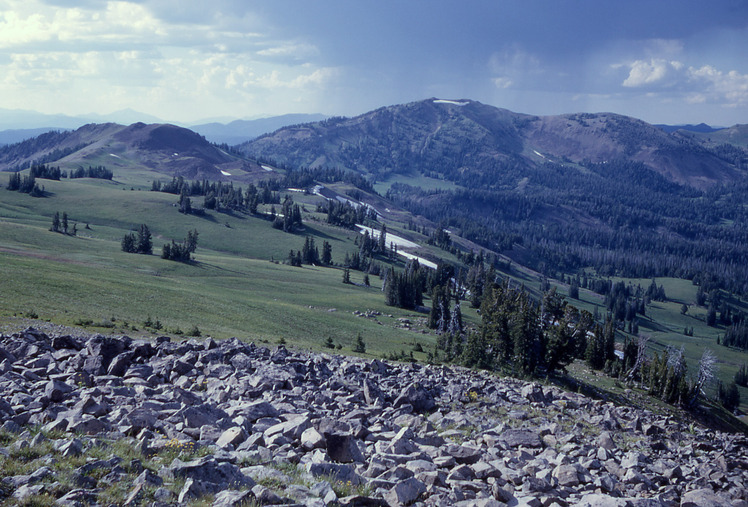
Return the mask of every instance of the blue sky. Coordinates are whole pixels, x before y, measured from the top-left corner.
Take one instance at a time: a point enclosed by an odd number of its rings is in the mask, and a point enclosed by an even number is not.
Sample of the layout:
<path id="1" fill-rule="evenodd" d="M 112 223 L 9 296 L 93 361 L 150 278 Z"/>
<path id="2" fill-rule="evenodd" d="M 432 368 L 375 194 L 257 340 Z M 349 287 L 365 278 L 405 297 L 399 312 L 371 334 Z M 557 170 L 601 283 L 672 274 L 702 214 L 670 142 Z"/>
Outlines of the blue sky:
<path id="1" fill-rule="evenodd" d="M 709 123 L 716 126 L 748 122 L 748 2 L 741 0 L 659 0 L 635 1 L 549 0 L 544 1 L 344 0 L 299 1 L 279 0 L 142 0 L 105 2 L 93 0 L 0 0 L 0 108 L 33 110 L 49 114 L 104 114 L 129 107 L 169 121 L 190 122 L 211 118 L 248 118 L 289 113 L 317 113 L 352 116 L 383 106 L 428 98 L 472 99 L 518 112 L 541 114 L 609 111 L 634 116 L 653 123 Z"/>

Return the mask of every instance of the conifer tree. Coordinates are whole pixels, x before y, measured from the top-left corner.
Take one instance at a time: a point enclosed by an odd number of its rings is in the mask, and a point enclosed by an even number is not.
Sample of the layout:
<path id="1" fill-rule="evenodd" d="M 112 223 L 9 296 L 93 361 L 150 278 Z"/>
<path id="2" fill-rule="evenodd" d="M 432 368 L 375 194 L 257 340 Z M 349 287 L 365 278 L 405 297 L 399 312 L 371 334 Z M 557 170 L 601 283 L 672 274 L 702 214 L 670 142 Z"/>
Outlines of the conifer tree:
<path id="1" fill-rule="evenodd" d="M 60 216 L 59 212 L 55 212 L 55 214 L 53 217 L 52 225 L 50 229 L 51 232 L 60 232 Z"/>
<path id="2" fill-rule="evenodd" d="M 138 230 L 137 237 L 137 242 L 136 249 L 137 253 L 144 254 L 152 254 L 152 236 L 150 230 L 146 224 L 141 224 Z"/>

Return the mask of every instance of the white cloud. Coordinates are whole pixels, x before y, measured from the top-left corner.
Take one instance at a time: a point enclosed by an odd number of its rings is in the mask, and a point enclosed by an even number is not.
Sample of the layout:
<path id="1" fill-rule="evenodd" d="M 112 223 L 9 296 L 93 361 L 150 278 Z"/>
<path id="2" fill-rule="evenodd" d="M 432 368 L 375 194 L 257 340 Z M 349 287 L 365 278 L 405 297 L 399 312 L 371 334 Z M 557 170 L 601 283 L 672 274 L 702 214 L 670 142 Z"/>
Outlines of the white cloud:
<path id="1" fill-rule="evenodd" d="M 272 38 L 257 31 L 261 24 L 243 5 L 239 10 L 223 12 L 208 4 L 170 15 L 183 4 L 176 0 L 161 0 L 90 2 L 71 7 L 61 2 L 45 3 L 40 0 L 0 0 L 0 107 L 22 108 L 73 114 L 88 111 L 106 112 L 127 107 L 148 111 L 169 119 L 187 121 L 184 115 L 211 116 L 218 114 L 248 115 L 262 108 L 284 108 L 287 103 L 299 99 L 315 107 L 312 100 L 322 88 L 340 76 L 341 70 L 314 64 L 320 52 L 317 47 L 301 39 Z"/>
<path id="2" fill-rule="evenodd" d="M 703 92 L 694 96 L 703 102 L 709 99 L 716 101 L 722 102 L 726 105 L 735 107 L 748 105 L 748 74 L 742 74 L 734 70 L 727 72 L 723 72 L 712 66 L 707 65 L 699 68 L 690 67 L 688 71 L 690 81 L 704 87 Z"/>
<path id="3" fill-rule="evenodd" d="M 630 69 L 628 77 L 623 81 L 622 85 L 626 87 L 639 87 L 656 84 L 660 85 L 665 84 L 671 84 L 675 74 L 683 68 L 683 63 L 676 61 L 671 61 L 653 58 L 648 61 L 642 60 L 637 60 L 630 65 Z"/>
<path id="4" fill-rule="evenodd" d="M 500 89 L 505 89 L 509 88 L 513 85 L 513 81 L 510 79 L 506 77 L 497 77 L 492 80 L 495 86 Z"/>
<path id="5" fill-rule="evenodd" d="M 305 60 L 312 57 L 318 56 L 319 50 L 314 46 L 310 44 L 300 43 L 285 43 L 257 51 L 257 54 L 264 57 L 273 58 L 290 58 L 296 60 Z"/>

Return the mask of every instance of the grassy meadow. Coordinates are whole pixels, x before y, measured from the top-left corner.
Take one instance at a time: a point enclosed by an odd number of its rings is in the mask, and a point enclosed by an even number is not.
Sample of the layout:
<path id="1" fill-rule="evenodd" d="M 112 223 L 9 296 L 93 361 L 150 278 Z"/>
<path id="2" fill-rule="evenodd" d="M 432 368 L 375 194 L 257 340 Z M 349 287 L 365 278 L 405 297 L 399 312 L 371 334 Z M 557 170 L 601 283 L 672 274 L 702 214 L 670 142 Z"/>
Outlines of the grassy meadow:
<path id="1" fill-rule="evenodd" d="M 291 249 L 300 250 L 307 235 L 313 236 L 319 249 L 325 240 L 332 244 L 333 260 L 339 264 L 347 252 L 354 253 L 356 232 L 329 226 L 310 215 L 303 232 L 289 234 L 273 229 L 267 219 L 211 212 L 205 217 L 187 216 L 177 212 L 175 195 L 146 191 L 155 175 L 140 171 L 139 186 L 101 180 L 38 180 L 50 195 L 42 199 L 0 189 L 0 323 L 32 314 L 51 322 L 105 332 L 140 335 L 189 333 L 196 325 L 202 335 L 223 338 L 236 336 L 249 341 L 274 344 L 284 342 L 294 346 L 319 349 L 329 337 L 348 354 L 359 333 L 367 345 L 367 355 L 379 356 L 401 351 L 410 352 L 417 342 L 425 350 L 433 350 L 434 336 L 420 332 L 425 315 L 385 306 L 379 277 L 371 277 L 371 287 L 363 286 L 363 273 L 351 272 L 351 284 L 342 284 L 342 269 L 305 266 L 300 269 L 282 264 Z M 192 228 L 200 232 L 194 263 L 184 264 L 160 259 L 161 246 L 173 239 L 179 243 Z M 120 247 L 122 236 L 146 222 L 153 235 L 154 255 L 125 254 Z M 54 212 L 68 212 L 70 224 L 77 223 L 77 237 L 49 232 Z M 143 326 L 146 320 L 161 323 L 161 330 Z M 476 313 L 466 309 L 466 320 L 477 322 Z M 410 320 L 412 330 L 406 329 L 400 319 Z M 426 353 L 416 352 L 415 357 L 423 360 Z M 0 175 L 0 185 L 4 185 L 7 175 Z M 353 313 L 369 313 L 366 318 Z"/>
<path id="2" fill-rule="evenodd" d="M 201 335 L 219 338 L 235 337 L 270 345 L 279 343 L 320 350 L 330 338 L 342 353 L 351 353 L 359 333 L 368 347 L 365 355 L 377 357 L 403 352 L 423 361 L 434 346 L 436 336 L 425 331 L 425 314 L 385 306 L 379 277 L 371 276 L 371 288 L 363 285 L 363 273 L 351 271 L 351 284 L 342 284 L 342 270 L 334 267 L 293 267 L 283 264 L 290 250 L 301 250 L 306 236 L 312 236 L 320 250 L 324 240 L 332 245 L 333 261 L 338 264 L 359 248 L 353 243 L 359 233 L 326 224 L 324 215 L 315 211 L 319 196 L 291 192 L 292 198 L 304 208 L 304 230 L 291 235 L 274 229 L 265 218 L 209 211 L 205 217 L 179 214 L 175 195 L 149 191 L 153 179 L 168 180 L 165 176 L 138 167 L 116 168 L 114 181 L 82 179 L 56 181 L 37 180 L 49 195 L 41 199 L 0 188 L 0 325 L 20 326 L 22 318 L 37 316 L 42 320 L 97 332 L 135 336 L 187 335 L 199 329 Z M 646 317 L 639 316 L 639 332 L 650 334 L 650 353 L 664 351 L 668 345 L 684 348 L 690 372 L 695 370 L 705 347 L 713 350 L 719 361 L 718 379 L 729 383 L 740 365 L 748 362 L 748 354 L 716 344 L 726 329 L 705 325 L 706 309 L 695 305 L 696 288 L 690 281 L 658 277 L 656 283 L 665 287 L 668 301 L 649 304 Z M 160 259 L 162 244 L 180 242 L 195 228 L 200 236 L 191 265 Z M 148 256 L 121 252 L 121 238 L 145 222 L 153 235 L 154 254 Z M 541 297 L 539 275 L 514 263 L 504 275 L 525 286 L 536 297 Z M 568 301 L 576 307 L 605 315 L 604 297 L 580 288 L 580 299 Z M 49 232 L 54 212 L 68 213 L 71 229 L 77 223 L 76 237 Z M 423 243 L 426 237 L 405 228 L 405 223 L 389 221 L 388 231 Z M 426 244 L 418 251 L 421 256 L 457 262 L 453 255 Z M 467 325 L 476 327 L 481 317 L 467 303 L 461 306 Z M 748 412 L 748 389 L 740 388 L 742 412 Z M 626 282 L 646 288 L 652 280 L 622 279 Z M 561 295 L 568 295 L 568 285 L 552 281 Z M 746 311 L 746 302 L 732 298 L 731 305 Z M 9 175 L 0 172 L 0 186 L 4 187 Z M 686 336 L 683 329 L 693 327 L 693 336 Z M 689 306 L 687 314 L 680 313 L 683 302 Z"/>

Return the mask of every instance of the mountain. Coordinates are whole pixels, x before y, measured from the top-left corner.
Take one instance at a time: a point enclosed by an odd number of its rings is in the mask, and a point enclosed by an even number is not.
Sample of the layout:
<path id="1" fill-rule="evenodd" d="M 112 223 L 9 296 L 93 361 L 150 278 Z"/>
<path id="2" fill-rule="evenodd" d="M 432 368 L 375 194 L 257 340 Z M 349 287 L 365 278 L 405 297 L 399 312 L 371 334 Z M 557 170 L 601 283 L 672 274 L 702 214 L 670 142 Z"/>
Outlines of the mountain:
<path id="1" fill-rule="evenodd" d="M 682 125 L 677 125 L 657 124 L 653 125 L 659 128 L 668 133 L 677 132 L 675 131 L 682 130 L 692 132 L 705 133 L 709 133 L 718 131 L 722 129 L 721 127 L 713 127 L 708 125 L 704 123 L 701 123 L 697 125 L 690 124 Z"/>
<path id="2" fill-rule="evenodd" d="M 11 129 L 0 131 L 0 146 L 10 144 L 18 143 L 38 136 L 52 130 L 58 130 L 60 129 L 43 128 L 15 129 Z"/>
<path id="3" fill-rule="evenodd" d="M 249 156 L 270 159 L 296 167 L 341 167 L 369 174 L 382 181 L 392 174 L 429 174 L 456 182 L 510 167 L 536 167 L 549 161 L 571 163 L 603 163 L 615 160 L 637 162 L 673 182 L 701 188 L 732 181 L 742 175 L 741 171 L 696 140 L 670 134 L 640 120 L 610 113 L 551 116 L 534 116 L 516 113 L 468 100 L 429 100 L 381 108 L 353 118 L 335 118 L 312 124 L 284 128 L 238 147 Z"/>
<path id="4" fill-rule="evenodd" d="M 138 122 L 157 123 L 163 123 L 163 121 L 151 115 L 135 111 L 131 109 L 126 109 L 104 115 L 92 113 L 86 115 L 70 116 L 61 114 L 51 115 L 25 110 L 0 109 L 0 130 L 41 129 L 45 131 L 54 130 L 73 130 L 90 123 L 118 123 L 127 125 Z"/>
<path id="5" fill-rule="evenodd" d="M 258 166 L 220 149 L 210 143 L 198 134 L 187 129 L 167 124 L 150 124 L 136 123 L 129 126 L 109 123 L 86 125 L 74 131 L 66 132 L 49 132 L 18 144 L 0 148 L 0 170 L 24 168 L 36 163 L 52 163 L 65 165 L 104 165 L 110 169 L 125 168 L 139 165 L 172 176 L 181 176 L 191 179 L 226 179 L 229 175 L 240 180 L 252 172 L 263 172 Z"/>
<path id="6" fill-rule="evenodd" d="M 189 128 L 202 135 L 210 141 L 219 144 L 236 145 L 287 126 L 324 120 L 327 116 L 320 114 L 289 114 L 274 117 L 251 120 L 236 120 L 226 124 L 216 122 L 194 125 Z"/>
<path id="7" fill-rule="evenodd" d="M 708 146 L 716 146 L 724 144 L 728 144 L 748 151 L 748 124 L 739 124 L 728 128 L 721 129 L 717 131 L 706 133 L 695 133 L 692 137 L 699 140 L 702 143 Z"/>
<path id="8" fill-rule="evenodd" d="M 708 280 L 711 286 L 748 294 L 748 246 L 743 239 L 748 232 L 748 152 L 737 144 L 710 144 L 698 136 L 727 136 L 722 132 L 743 132 L 738 128 L 702 135 L 681 130 L 671 134 L 640 120 L 610 113 L 539 116 L 520 114 L 468 100 L 429 100 L 386 107 L 352 118 L 332 118 L 317 123 L 285 128 L 236 147 L 246 155 L 282 167 L 307 169 L 310 174 L 323 173 L 326 168 L 346 169 L 364 175 L 391 203 L 488 249 L 501 251 L 518 263 L 552 277 L 592 268 L 597 275 L 642 278 L 661 276 Z"/>

